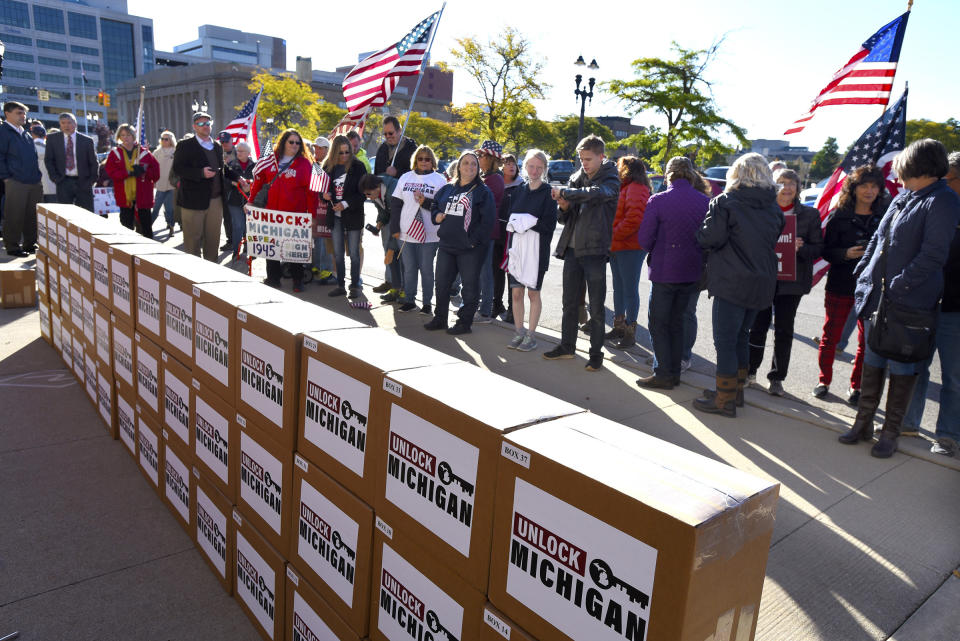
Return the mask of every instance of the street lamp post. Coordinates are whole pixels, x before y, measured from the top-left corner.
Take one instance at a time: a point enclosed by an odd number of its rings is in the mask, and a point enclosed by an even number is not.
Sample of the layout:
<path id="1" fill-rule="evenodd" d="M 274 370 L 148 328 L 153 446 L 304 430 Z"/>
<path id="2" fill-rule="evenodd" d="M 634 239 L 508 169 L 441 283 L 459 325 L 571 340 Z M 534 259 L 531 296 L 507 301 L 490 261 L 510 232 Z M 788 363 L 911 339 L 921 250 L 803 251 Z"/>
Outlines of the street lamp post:
<path id="1" fill-rule="evenodd" d="M 584 76 L 578 73 L 575 77 L 576 88 L 574 95 L 580 99 L 581 104 L 578 133 L 578 141 L 583 139 L 584 131 L 585 105 L 589 98 L 592 105 L 593 89 L 596 82 L 595 76 L 588 79 L 588 85 L 585 84 L 582 90 L 580 86 Z M 594 58 L 587 66 L 582 55 L 577 58 L 574 64 L 579 67 L 586 67 L 591 70 L 597 70 L 599 66 Z"/>

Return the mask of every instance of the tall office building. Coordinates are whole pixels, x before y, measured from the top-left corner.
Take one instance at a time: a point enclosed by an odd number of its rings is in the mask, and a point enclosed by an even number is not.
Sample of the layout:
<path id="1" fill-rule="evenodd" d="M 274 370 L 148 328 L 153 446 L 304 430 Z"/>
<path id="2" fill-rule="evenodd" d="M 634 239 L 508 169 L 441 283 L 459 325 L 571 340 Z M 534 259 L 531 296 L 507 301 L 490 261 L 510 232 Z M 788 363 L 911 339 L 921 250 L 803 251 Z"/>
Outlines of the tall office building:
<path id="1" fill-rule="evenodd" d="M 0 0 L 0 38 L 6 46 L 0 100 L 15 100 L 27 104 L 32 115 L 49 126 L 57 126 L 57 115 L 65 110 L 76 113 L 82 131 L 85 123 L 83 101 L 86 95 L 86 112 L 90 114 L 89 127 L 92 133 L 97 121 L 107 120 L 113 124 L 117 119 L 117 107 L 96 104 L 99 90 L 111 93 L 118 83 L 154 69 L 153 23 L 151 19 L 129 15 L 126 0 L 85 0 L 69 1 L 47 0 Z M 81 66 L 87 80 L 85 87 L 81 75 Z"/>
<path id="2" fill-rule="evenodd" d="M 174 53 L 184 55 L 194 56 L 210 61 L 236 62 L 271 69 L 286 70 L 286 43 L 284 39 L 208 24 L 198 27 L 198 39 L 182 44 L 174 46 Z"/>

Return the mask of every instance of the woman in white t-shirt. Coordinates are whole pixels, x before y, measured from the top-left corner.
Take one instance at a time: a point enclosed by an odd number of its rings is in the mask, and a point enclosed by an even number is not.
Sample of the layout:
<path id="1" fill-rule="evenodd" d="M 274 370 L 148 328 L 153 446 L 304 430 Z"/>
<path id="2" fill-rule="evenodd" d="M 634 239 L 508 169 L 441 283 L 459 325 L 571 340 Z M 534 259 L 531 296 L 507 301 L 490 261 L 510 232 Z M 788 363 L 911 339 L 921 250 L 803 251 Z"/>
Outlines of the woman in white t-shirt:
<path id="1" fill-rule="evenodd" d="M 430 209 L 435 192 L 446 183 L 446 178 L 437 171 L 438 163 L 435 153 L 429 146 L 421 145 L 416 149 L 411 160 L 413 169 L 400 177 L 394 190 L 390 208 L 392 212 L 400 212 L 400 216 L 392 215 L 390 222 L 390 233 L 401 243 L 400 258 L 403 271 L 404 296 L 399 311 L 407 313 L 416 309 L 417 277 L 419 273 L 423 294 L 423 305 L 420 312 L 426 315 L 432 314 L 432 298 L 434 287 L 434 262 L 439 244 L 436 225 L 431 220 Z"/>

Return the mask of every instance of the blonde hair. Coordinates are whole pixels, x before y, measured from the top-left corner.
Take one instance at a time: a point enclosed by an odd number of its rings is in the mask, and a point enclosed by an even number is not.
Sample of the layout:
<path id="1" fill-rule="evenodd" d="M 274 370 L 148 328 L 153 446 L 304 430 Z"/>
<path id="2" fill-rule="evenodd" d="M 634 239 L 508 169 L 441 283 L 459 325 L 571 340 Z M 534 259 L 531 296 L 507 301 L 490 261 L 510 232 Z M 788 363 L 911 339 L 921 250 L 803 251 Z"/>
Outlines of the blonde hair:
<path id="1" fill-rule="evenodd" d="M 534 148 L 527 151 L 523 159 L 522 165 L 520 168 L 520 175 L 527 176 L 526 165 L 530 160 L 537 159 L 543 163 L 544 167 L 544 173 L 540 178 L 546 182 L 546 174 L 549 164 L 549 156 L 543 151 L 537 148 Z"/>
<path id="2" fill-rule="evenodd" d="M 338 153 L 342 146 L 345 145 L 350 154 L 350 158 L 345 165 L 348 170 L 354 158 L 352 144 L 346 135 L 337 135 L 332 140 L 328 152 L 328 154 L 324 160 L 322 167 L 328 174 L 332 174 L 334 168 L 338 163 Z"/>
<path id="3" fill-rule="evenodd" d="M 766 160 L 760 153 L 748 153 L 736 159 L 736 160 L 727 172 L 725 192 L 730 192 L 742 187 L 758 187 L 776 190 L 776 186 L 773 180 L 772 173 Z"/>

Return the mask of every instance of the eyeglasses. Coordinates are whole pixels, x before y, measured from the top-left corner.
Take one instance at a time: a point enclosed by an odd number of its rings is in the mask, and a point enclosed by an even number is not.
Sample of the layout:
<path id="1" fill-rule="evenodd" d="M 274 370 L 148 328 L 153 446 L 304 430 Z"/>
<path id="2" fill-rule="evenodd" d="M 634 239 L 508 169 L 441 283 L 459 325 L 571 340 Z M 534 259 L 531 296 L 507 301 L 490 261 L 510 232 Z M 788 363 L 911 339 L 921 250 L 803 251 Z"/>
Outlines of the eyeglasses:
<path id="1" fill-rule="evenodd" d="M 397 132 L 395 131 L 387 132 L 389 131 L 384 131 L 384 135 L 388 137 L 391 137 L 397 135 Z"/>
<path id="2" fill-rule="evenodd" d="M 195 123 L 196 126 L 201 127 L 208 127 L 212 125 L 212 121 L 206 120 L 208 121 L 202 121 Z"/>
<path id="3" fill-rule="evenodd" d="M 343 156 L 347 156 L 351 155 L 351 152 L 349 151 L 340 151 L 339 150 L 338 155 Z"/>
<path id="4" fill-rule="evenodd" d="M 286 142 L 288 143 L 286 144 L 292 144 L 298 146 L 299 146 L 303 143 L 301 141 L 297 140 L 292 140 L 288 139 Z"/>

